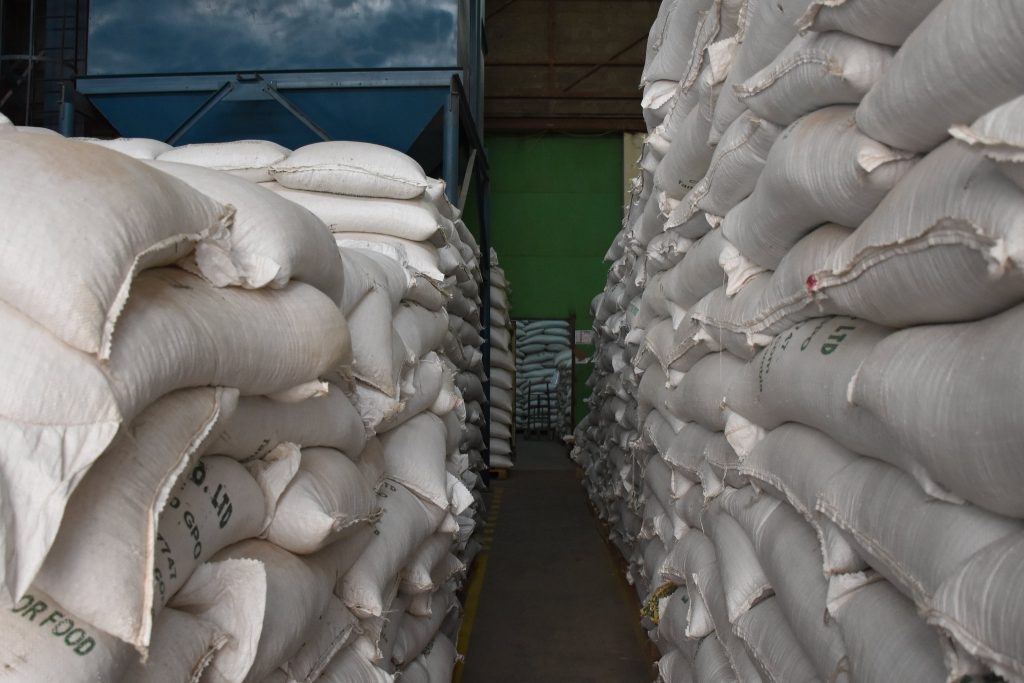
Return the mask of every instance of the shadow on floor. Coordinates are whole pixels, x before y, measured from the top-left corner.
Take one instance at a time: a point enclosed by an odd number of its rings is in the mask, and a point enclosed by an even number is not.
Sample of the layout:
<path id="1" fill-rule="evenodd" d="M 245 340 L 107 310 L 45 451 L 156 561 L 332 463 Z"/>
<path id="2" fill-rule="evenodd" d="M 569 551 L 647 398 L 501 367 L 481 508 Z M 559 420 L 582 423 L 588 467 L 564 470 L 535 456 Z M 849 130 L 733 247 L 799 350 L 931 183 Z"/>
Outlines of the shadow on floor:
<path id="1" fill-rule="evenodd" d="M 656 677 L 648 641 L 639 626 L 639 605 L 633 590 L 624 581 L 615 557 L 588 505 L 573 463 L 568 459 L 565 447 L 558 443 L 517 439 L 518 458 L 510 479 L 492 482 L 493 495 L 501 504 L 496 512 L 492 544 L 488 553 L 474 619 L 467 611 L 468 654 L 458 683 L 649 683 Z"/>

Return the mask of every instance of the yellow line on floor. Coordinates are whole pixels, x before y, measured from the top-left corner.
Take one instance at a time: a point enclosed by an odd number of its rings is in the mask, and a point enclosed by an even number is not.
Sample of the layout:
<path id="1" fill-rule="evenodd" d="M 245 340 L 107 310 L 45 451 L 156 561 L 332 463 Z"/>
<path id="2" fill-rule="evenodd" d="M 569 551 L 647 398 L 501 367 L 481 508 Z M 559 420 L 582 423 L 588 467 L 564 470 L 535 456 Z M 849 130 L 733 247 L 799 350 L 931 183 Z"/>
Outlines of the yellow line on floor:
<path id="1" fill-rule="evenodd" d="M 493 495 L 489 512 L 482 535 L 482 549 L 475 561 L 466 594 L 463 619 L 458 638 L 457 651 L 461 656 L 456 665 L 453 676 L 453 683 L 461 683 L 464 664 L 463 659 L 468 653 L 469 644 L 479 604 L 487 568 L 489 551 L 492 544 L 502 496 L 504 491 L 502 487 L 497 487 Z"/>

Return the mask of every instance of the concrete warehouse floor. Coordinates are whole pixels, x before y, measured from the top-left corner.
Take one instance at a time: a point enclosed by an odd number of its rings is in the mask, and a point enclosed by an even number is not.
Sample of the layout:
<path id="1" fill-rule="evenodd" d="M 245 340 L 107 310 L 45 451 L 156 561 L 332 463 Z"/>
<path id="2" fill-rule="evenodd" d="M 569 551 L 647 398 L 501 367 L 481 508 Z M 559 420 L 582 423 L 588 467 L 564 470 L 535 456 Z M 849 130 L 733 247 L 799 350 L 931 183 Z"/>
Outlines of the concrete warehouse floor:
<path id="1" fill-rule="evenodd" d="M 612 550 L 589 507 L 574 466 L 561 444 L 517 437 L 518 461 L 508 480 L 492 480 L 491 505 L 485 539 L 493 539 L 476 564 L 467 594 L 466 616 L 461 640 L 469 642 L 465 664 L 456 674 L 454 683 L 648 683 L 656 677 L 653 653 L 639 626 L 639 604 L 633 589 L 627 585 Z"/>

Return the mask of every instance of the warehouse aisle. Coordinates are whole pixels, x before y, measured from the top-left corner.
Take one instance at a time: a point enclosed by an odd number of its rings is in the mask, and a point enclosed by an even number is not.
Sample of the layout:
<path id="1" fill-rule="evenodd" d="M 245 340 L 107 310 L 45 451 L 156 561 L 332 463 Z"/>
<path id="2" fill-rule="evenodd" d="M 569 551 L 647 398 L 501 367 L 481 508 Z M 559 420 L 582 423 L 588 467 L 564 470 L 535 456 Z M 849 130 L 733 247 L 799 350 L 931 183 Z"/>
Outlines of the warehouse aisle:
<path id="1" fill-rule="evenodd" d="M 519 439 L 517 468 L 507 480 L 493 482 L 492 509 L 493 537 L 475 607 L 472 591 L 467 600 L 468 653 L 459 683 L 542 683 L 585 682 L 647 683 L 655 677 L 650 650 L 638 625 L 638 604 L 632 589 L 627 586 L 587 504 L 574 467 L 559 444 Z"/>

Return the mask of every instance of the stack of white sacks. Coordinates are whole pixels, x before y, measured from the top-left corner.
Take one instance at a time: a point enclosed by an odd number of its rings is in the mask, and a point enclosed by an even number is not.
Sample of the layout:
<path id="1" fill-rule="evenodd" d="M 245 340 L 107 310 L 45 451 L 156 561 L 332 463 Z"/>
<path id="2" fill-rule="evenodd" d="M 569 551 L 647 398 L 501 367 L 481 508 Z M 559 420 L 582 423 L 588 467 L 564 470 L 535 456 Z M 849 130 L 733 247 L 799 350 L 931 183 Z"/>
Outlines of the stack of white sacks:
<path id="1" fill-rule="evenodd" d="M 0 127 L 0 166 L 5 242 L 0 308 L 4 320 L 0 476 L 0 604 L 0 680 L 251 682 L 449 681 L 457 657 L 453 642 L 461 615 L 456 592 L 472 557 L 479 493 L 467 414 L 471 405 L 455 382 L 458 372 L 480 377 L 479 336 L 452 342 L 479 304 L 479 252 L 439 184 L 398 151 L 359 143 L 321 143 L 292 152 L 261 140 L 171 149 L 153 140 L 77 141 L 4 129 Z"/>
<path id="2" fill-rule="evenodd" d="M 516 386 L 515 373 L 516 368 L 513 341 L 514 330 L 510 315 L 510 287 L 504 271 L 498 263 L 497 255 L 492 249 L 490 265 L 490 355 L 491 375 L 490 398 L 490 466 L 496 468 L 513 468 L 514 412 Z"/>
<path id="3" fill-rule="evenodd" d="M 564 435 L 570 433 L 572 360 L 570 322 L 562 320 L 518 320 L 516 324 L 516 361 L 517 401 L 516 420 L 518 429 L 550 429 Z"/>
<path id="4" fill-rule="evenodd" d="M 586 486 L 626 557 L 645 606 L 645 622 L 662 653 L 660 672 L 663 681 L 955 681 L 968 674 L 1024 681 L 1024 466 L 1018 454 L 1024 433 L 1018 405 L 1024 392 L 1024 370 L 1013 342 L 1024 330 L 1024 4 L 1018 2 L 833 0 L 666 0 L 651 35 L 645 79 L 645 115 L 651 128 L 625 222 L 608 255 L 612 263 L 606 290 L 594 301 L 597 341 L 591 413 L 578 430 L 575 456 L 586 470 Z"/>

